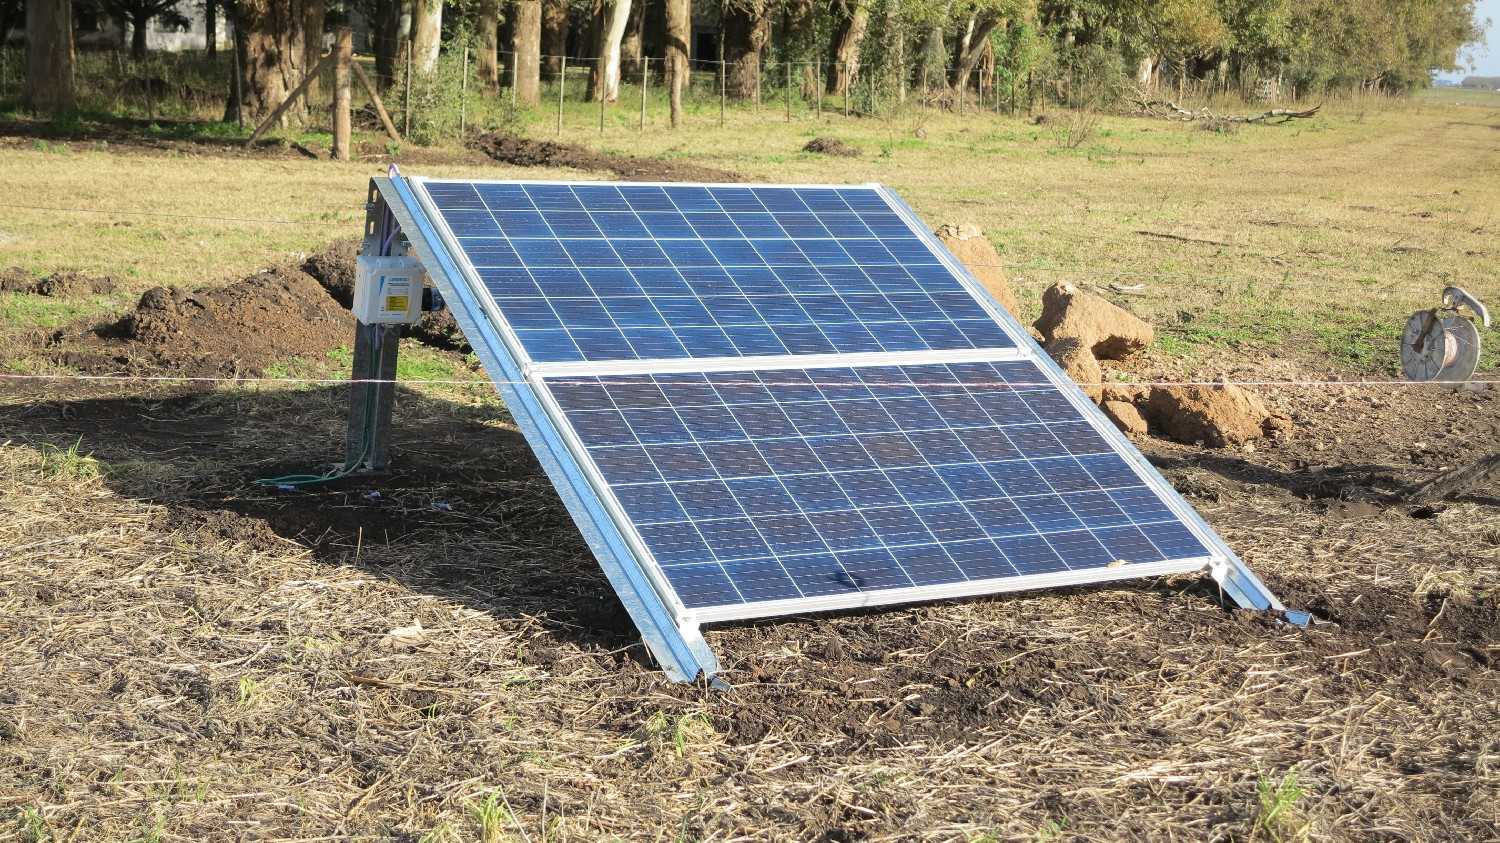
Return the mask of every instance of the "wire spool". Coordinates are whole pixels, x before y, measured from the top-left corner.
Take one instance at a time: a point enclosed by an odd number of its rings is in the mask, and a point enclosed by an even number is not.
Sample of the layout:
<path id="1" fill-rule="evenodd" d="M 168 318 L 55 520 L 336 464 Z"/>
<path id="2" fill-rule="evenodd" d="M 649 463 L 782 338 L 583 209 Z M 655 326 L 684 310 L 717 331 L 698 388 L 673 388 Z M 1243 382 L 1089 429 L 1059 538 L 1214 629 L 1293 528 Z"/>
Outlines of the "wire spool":
<path id="1" fill-rule="evenodd" d="M 1483 305 L 1460 288 L 1449 287 L 1444 290 L 1442 307 L 1419 311 L 1409 317 L 1401 338 L 1401 358 L 1404 374 L 1409 380 L 1461 383 L 1469 380 L 1477 369 L 1481 348 L 1481 336 L 1474 321 L 1459 314 L 1458 307 L 1468 306 L 1485 326 L 1489 324 L 1488 314 Z"/>
<path id="2" fill-rule="evenodd" d="M 1409 318 L 1402 336 L 1401 356 L 1404 375 L 1413 381 L 1465 382 L 1473 375 L 1478 365 L 1481 341 L 1477 326 L 1467 318 L 1456 315 L 1442 316 L 1438 311 L 1419 311 Z"/>

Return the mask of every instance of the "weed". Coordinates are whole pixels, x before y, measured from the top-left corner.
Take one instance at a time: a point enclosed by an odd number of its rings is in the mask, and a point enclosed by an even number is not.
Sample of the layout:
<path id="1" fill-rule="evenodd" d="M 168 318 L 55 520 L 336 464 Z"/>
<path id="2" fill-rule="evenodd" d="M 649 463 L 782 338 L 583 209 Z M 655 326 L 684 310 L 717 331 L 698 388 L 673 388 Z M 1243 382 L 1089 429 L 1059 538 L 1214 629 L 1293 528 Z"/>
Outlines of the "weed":
<path id="1" fill-rule="evenodd" d="M 262 695 L 262 687 L 259 682 L 247 673 L 241 677 L 238 684 L 238 703 L 243 707 L 251 706 Z"/>
<path id="2" fill-rule="evenodd" d="M 499 790 L 494 790 L 485 795 L 484 799 L 470 805 L 468 810 L 478 829 L 480 843 L 496 843 L 505 839 L 507 826 L 513 824 L 515 820 L 503 795 Z"/>
<path id="3" fill-rule="evenodd" d="M 40 843 L 51 839 L 51 835 L 43 818 L 38 810 L 34 808 L 29 807 L 20 809 L 17 816 L 18 839 L 23 843 Z"/>
<path id="4" fill-rule="evenodd" d="M 1252 829 L 1252 835 L 1262 834 L 1276 843 L 1293 840 L 1305 840 L 1308 835 L 1308 826 L 1301 816 L 1296 804 L 1305 796 L 1295 771 L 1289 771 L 1278 781 L 1274 782 L 1263 776 L 1257 783 L 1258 809 Z"/>
<path id="5" fill-rule="evenodd" d="M 81 436 L 65 450 L 49 444 L 42 445 L 40 470 L 43 477 L 76 480 L 92 479 L 100 475 L 100 464 L 89 454 L 80 454 Z"/>

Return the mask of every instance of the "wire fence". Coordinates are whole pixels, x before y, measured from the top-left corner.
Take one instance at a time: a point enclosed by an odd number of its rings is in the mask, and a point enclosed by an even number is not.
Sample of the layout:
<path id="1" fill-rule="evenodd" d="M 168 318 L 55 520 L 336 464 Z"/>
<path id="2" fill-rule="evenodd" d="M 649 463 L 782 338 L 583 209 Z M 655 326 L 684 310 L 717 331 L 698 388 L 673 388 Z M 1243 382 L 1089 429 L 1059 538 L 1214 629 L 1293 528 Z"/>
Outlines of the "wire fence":
<path id="1" fill-rule="evenodd" d="M 682 86 L 680 126 L 691 129 L 768 121 L 817 121 L 839 118 L 909 119 L 918 123 L 936 110 L 958 115 L 1031 114 L 1040 110 L 1101 105 L 1078 92 L 1084 86 L 1073 74 L 1056 70 L 1015 73 L 992 63 L 975 68 L 958 84 L 956 68 L 932 66 L 908 74 L 868 63 L 789 60 L 771 54 L 735 60 L 692 59 Z M 666 59 L 641 55 L 620 57 L 618 80 L 603 85 L 603 59 L 544 53 L 537 86 L 517 79 L 516 53 L 498 50 L 493 61 L 481 61 L 478 51 L 461 44 L 445 51 L 429 72 L 411 70 L 410 53 L 381 81 L 381 95 L 403 137 L 419 144 L 460 143 L 471 130 L 513 129 L 523 125 L 561 135 L 656 127 L 670 124 L 670 66 Z M 233 50 L 222 50 L 212 57 L 202 52 L 154 52 L 137 59 L 122 51 L 80 51 L 74 70 L 80 111 L 154 123 L 194 122 L 208 125 L 229 117 L 235 67 Z M 24 88 L 24 49 L 0 48 L 0 102 L 18 102 Z M 303 132 L 321 128 L 334 89 L 330 65 L 299 111 Z M 1223 83 L 1210 80 L 1180 80 L 1169 93 L 1185 103 L 1239 95 Z M 355 118 L 361 128 L 379 130 L 374 110 L 366 105 Z M 223 125 L 209 130 L 232 137 L 246 130 Z"/>

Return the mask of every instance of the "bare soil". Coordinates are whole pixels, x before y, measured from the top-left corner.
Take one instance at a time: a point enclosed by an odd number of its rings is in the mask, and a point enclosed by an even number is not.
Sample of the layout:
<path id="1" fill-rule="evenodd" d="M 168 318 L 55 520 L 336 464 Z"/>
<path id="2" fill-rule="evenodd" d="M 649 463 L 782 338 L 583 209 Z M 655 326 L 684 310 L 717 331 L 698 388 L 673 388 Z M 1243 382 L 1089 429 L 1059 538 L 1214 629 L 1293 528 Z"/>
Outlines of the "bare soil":
<path id="1" fill-rule="evenodd" d="M 525 167 L 564 167 L 587 171 L 612 173 L 622 180 L 643 181 L 736 182 L 744 180 L 740 175 L 726 170 L 676 160 L 615 155 L 591 150 L 582 146 L 554 141 L 536 140 L 513 135 L 492 132 L 478 136 L 470 142 L 472 147 L 503 163 Z"/>
<path id="2" fill-rule="evenodd" d="M 19 267 L 12 268 L 0 271 L 0 292 L 30 294 L 62 298 L 72 298 L 93 295 L 106 295 L 114 292 L 119 282 L 109 277 L 92 277 L 76 271 L 60 272 L 38 279 Z"/>
<path id="3" fill-rule="evenodd" d="M 288 267 L 266 271 L 225 286 L 192 290 L 158 287 L 146 291 L 135 308 L 110 324 L 78 326 L 56 332 L 48 339 L 53 358 L 88 373 L 167 374 L 197 377 L 260 376 L 273 363 L 295 357 L 320 360 L 330 351 L 351 341 L 354 318 L 310 275 Z"/>
<path id="4" fill-rule="evenodd" d="M 824 137 L 815 137 L 802 147 L 801 151 L 843 157 L 857 157 L 861 155 L 862 151 L 838 138 Z"/>

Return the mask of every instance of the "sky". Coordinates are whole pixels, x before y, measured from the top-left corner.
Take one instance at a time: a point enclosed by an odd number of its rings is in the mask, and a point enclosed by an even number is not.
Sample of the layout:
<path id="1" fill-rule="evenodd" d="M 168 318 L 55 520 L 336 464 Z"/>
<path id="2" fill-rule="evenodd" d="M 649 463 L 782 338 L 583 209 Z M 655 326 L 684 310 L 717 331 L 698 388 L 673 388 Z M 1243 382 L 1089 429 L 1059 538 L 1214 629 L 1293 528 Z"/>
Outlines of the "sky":
<path id="1" fill-rule="evenodd" d="M 1484 34 L 1485 44 L 1480 44 L 1461 52 L 1459 61 L 1465 68 L 1456 73 L 1439 74 L 1438 78 L 1459 80 L 1468 75 L 1500 76 L 1500 32 L 1496 32 L 1500 24 L 1500 0 L 1480 0 L 1476 5 L 1476 18 L 1482 22 L 1487 18 L 1492 22 Z M 1473 70 L 1468 69 L 1468 64 L 1472 61 L 1475 65 Z"/>

